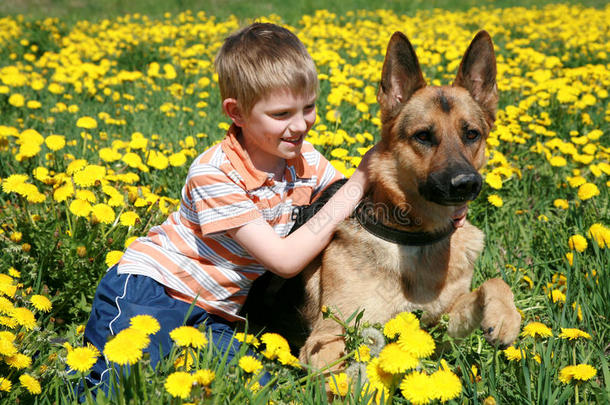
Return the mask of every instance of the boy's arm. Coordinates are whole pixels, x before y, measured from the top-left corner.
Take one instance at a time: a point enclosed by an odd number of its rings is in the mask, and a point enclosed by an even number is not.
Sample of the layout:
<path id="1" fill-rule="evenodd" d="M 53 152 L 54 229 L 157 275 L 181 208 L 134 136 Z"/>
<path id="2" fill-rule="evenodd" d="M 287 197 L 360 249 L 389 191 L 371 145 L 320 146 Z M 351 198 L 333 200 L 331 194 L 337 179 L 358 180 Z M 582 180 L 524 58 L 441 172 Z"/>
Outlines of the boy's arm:
<path id="1" fill-rule="evenodd" d="M 368 169 L 370 157 L 374 152 L 370 150 L 363 158 L 360 165 L 350 178 L 311 219 L 293 233 L 284 238 L 279 237 L 270 225 L 265 220 L 258 220 L 228 231 L 231 236 L 268 270 L 284 278 L 289 278 L 296 275 L 323 250 L 330 241 L 337 225 L 351 214 L 369 187 L 369 176 Z"/>

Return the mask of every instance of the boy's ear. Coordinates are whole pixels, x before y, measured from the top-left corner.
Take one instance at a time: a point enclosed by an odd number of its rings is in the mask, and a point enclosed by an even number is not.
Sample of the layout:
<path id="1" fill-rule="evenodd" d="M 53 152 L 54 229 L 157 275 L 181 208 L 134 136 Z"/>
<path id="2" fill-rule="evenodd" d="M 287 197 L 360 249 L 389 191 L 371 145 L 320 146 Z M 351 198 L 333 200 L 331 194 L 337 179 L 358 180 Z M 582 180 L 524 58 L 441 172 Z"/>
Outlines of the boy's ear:
<path id="1" fill-rule="evenodd" d="M 238 126 L 243 126 L 244 118 L 240 108 L 236 99 L 230 98 L 226 98 L 228 99 L 223 100 L 222 106 L 223 110 L 228 117 Z"/>

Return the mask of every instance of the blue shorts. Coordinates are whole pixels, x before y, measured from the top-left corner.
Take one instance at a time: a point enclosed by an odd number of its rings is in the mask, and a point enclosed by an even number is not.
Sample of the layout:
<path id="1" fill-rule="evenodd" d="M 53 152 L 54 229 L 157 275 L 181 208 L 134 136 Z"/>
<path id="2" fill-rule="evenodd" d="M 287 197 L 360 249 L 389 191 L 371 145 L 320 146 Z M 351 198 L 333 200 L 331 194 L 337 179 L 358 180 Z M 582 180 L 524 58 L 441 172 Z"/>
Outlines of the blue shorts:
<path id="1" fill-rule="evenodd" d="M 126 274 L 117 274 L 116 265 L 109 269 L 98 285 L 92 306 L 92 310 L 84 334 L 85 342 L 90 342 L 102 353 L 105 344 L 111 336 L 128 327 L 133 316 L 145 314 L 155 317 L 161 326 L 160 331 L 150 336 L 150 343 L 145 352 L 149 353 L 151 366 L 155 367 L 163 356 L 169 354 L 173 344 L 169 334 L 175 328 L 185 325 L 197 327 L 204 321 L 207 329 L 211 331 L 213 343 L 223 354 L 227 353 L 227 363 L 239 352 L 240 344 L 232 338 L 234 333 L 233 324 L 221 317 L 210 314 L 201 308 L 170 297 L 163 286 L 151 278 L 142 275 Z M 108 392 L 109 382 L 109 375 L 114 369 L 102 354 L 87 377 L 88 385 Z M 266 376 L 260 380 L 267 380 Z M 264 385 L 265 381 L 259 381 Z"/>

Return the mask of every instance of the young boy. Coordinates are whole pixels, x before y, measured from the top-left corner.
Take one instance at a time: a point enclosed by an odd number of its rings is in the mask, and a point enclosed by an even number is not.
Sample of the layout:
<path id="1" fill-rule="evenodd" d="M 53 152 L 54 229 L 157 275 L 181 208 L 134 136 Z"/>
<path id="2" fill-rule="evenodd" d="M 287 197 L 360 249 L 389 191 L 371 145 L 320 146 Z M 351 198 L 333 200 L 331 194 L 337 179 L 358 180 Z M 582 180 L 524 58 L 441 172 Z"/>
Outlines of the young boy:
<path id="1" fill-rule="evenodd" d="M 338 223 L 350 215 L 368 187 L 367 175 L 368 155 L 364 157 L 360 166 L 346 183 L 312 219 L 287 237 L 293 224 L 292 213 L 294 207 L 310 204 L 323 189 L 342 177 L 304 138 L 316 119 L 315 103 L 318 89 L 316 68 L 304 45 L 289 31 L 273 24 L 255 23 L 228 37 L 218 54 L 215 62 L 224 112 L 234 121 L 224 140 L 204 152 L 191 164 L 183 190 L 180 208 L 161 225 L 152 228 L 147 236 L 132 243 L 118 264 L 109 269 L 97 288 L 90 318 L 85 331 L 85 339 L 102 351 L 110 336 L 129 326 L 130 317 L 141 314 L 153 315 L 160 322 L 161 330 L 152 337 L 148 349 L 153 367 L 170 350 L 172 343 L 168 333 L 182 324 L 196 326 L 204 322 L 212 333 L 213 343 L 232 358 L 238 348 L 232 342 L 233 322 L 243 320 L 238 314 L 253 281 L 267 270 L 286 278 L 295 276 L 328 244 Z M 88 377 L 91 384 L 107 383 L 111 367 L 101 358 Z"/>

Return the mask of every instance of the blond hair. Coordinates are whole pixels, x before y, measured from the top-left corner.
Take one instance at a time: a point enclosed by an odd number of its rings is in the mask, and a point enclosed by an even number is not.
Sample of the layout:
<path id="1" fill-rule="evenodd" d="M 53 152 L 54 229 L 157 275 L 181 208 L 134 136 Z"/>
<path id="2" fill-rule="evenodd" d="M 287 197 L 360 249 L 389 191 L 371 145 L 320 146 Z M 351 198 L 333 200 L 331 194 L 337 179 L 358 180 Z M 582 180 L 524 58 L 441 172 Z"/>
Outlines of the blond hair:
<path id="1" fill-rule="evenodd" d="M 296 95 L 313 95 L 318 93 L 318 81 L 316 67 L 304 44 L 290 31 L 277 25 L 268 23 L 254 23 L 231 35 L 226 39 L 215 60 L 215 67 L 218 74 L 219 87 L 222 100 L 229 98 L 235 99 L 244 114 L 249 115 L 254 104 L 275 90 L 282 89 L 288 89 Z"/>

